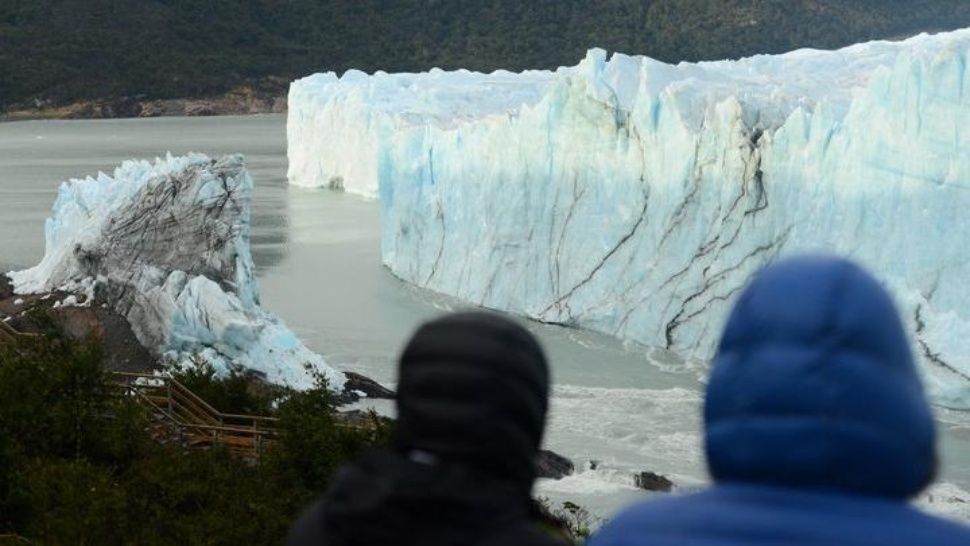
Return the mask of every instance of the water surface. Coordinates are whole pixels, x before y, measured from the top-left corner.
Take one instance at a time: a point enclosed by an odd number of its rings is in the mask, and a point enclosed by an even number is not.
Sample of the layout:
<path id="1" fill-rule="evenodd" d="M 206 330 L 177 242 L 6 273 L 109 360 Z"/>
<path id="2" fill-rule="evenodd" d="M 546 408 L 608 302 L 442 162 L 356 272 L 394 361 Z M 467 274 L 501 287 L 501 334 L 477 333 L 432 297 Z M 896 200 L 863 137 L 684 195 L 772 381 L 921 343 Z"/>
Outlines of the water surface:
<path id="1" fill-rule="evenodd" d="M 43 225 L 61 180 L 110 171 L 121 161 L 197 151 L 210 154 L 243 153 L 256 185 L 253 216 L 253 249 L 264 307 L 280 315 L 305 343 L 338 368 L 360 371 L 391 385 L 395 379 L 394 361 L 404 342 L 419 323 L 444 311 L 463 307 L 459 302 L 400 283 L 380 264 L 379 209 L 375 202 L 331 191 L 291 188 L 286 184 L 285 117 L 278 114 L 242 117 L 0 123 L 0 271 L 32 266 L 42 258 L 44 246 Z M 632 486 L 632 473 L 646 469 L 666 474 L 683 487 L 699 486 L 706 480 L 699 434 L 702 372 L 660 352 L 624 344 L 601 335 L 529 323 L 548 351 L 556 384 L 546 445 L 581 464 L 597 460 L 599 470 L 582 472 L 563 481 L 540 483 L 540 494 L 584 504 L 605 517 L 640 494 Z M 970 415 L 941 411 L 945 487 L 934 493 L 936 509 L 970 516 L 970 506 L 948 501 L 951 497 L 970 498 Z"/>

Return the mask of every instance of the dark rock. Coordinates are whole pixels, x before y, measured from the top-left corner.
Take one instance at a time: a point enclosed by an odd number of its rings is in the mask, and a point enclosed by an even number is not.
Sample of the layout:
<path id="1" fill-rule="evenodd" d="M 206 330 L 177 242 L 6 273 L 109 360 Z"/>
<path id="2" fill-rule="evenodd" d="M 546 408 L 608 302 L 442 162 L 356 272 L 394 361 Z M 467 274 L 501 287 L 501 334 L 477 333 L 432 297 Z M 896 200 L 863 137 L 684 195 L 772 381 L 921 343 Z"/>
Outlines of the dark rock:
<path id="1" fill-rule="evenodd" d="M 122 97 L 122 98 L 115 100 L 112 105 L 112 109 L 115 117 L 128 118 L 140 116 L 142 111 L 142 105 L 139 99 L 132 97 Z"/>
<path id="2" fill-rule="evenodd" d="M 649 491 L 666 492 L 670 492 L 674 486 L 673 482 L 666 477 L 652 472 L 645 471 L 634 476 L 634 482 L 637 487 Z"/>
<path id="3" fill-rule="evenodd" d="M 139 341 L 126 318 L 113 310 L 95 302 L 90 306 L 54 307 L 55 302 L 62 300 L 70 294 L 59 291 L 44 294 L 21 296 L 14 295 L 7 276 L 0 275 L 0 317 L 6 316 L 7 324 L 23 334 L 44 334 L 51 326 L 68 338 L 79 341 L 95 340 L 101 347 L 102 365 L 108 371 L 147 373 L 161 368 L 159 362 Z M 25 300 L 21 305 L 13 304 L 19 299 Z"/>
<path id="4" fill-rule="evenodd" d="M 335 406 L 341 406 L 359 401 L 364 398 L 375 399 L 394 399 L 396 396 L 393 391 L 384 387 L 372 379 L 360 374 L 353 372 L 344 372 L 347 381 L 342 392 L 334 397 L 333 402 Z"/>
<path id="5" fill-rule="evenodd" d="M 98 342 L 102 350 L 102 365 L 105 370 L 122 372 L 149 373 L 162 368 L 159 362 L 138 340 L 126 318 L 111 309 L 98 306 L 90 307 L 73 307 L 47 308 L 45 314 L 61 332 L 69 338 L 80 341 L 93 339 Z M 25 326 L 23 331 L 38 331 L 35 327 Z M 54 301 L 59 297 L 52 297 L 44 301 L 45 305 Z"/>
<path id="6" fill-rule="evenodd" d="M 340 412 L 335 413 L 335 417 L 338 422 L 347 426 L 355 428 L 366 428 L 370 426 L 374 423 L 374 418 L 371 412 L 359 410 L 350 410 L 352 411 Z"/>
<path id="7" fill-rule="evenodd" d="M 394 399 L 396 396 L 395 392 L 381 385 L 377 382 L 367 377 L 357 373 L 351 372 L 344 372 L 347 379 L 345 390 L 350 391 L 355 391 L 359 393 L 363 393 L 367 398 L 378 399 Z"/>
<path id="8" fill-rule="evenodd" d="M 9 298 L 13 296 L 13 291 L 12 284 L 9 278 L 4 274 L 0 274 L 0 300 Z"/>
<path id="9" fill-rule="evenodd" d="M 162 367 L 154 357 L 149 350 L 142 346 L 132 329 L 126 318 L 107 308 L 95 307 L 94 312 L 98 321 L 104 357 L 104 365 L 107 370 L 143 373 L 149 373 Z M 62 308 L 62 312 L 67 313 L 75 312 L 73 308 Z"/>
<path id="10" fill-rule="evenodd" d="M 10 327 L 19 332 L 24 333 L 38 333 L 36 328 L 23 314 L 6 318 L 5 320 Z"/>
<path id="11" fill-rule="evenodd" d="M 218 104 L 212 101 L 198 100 L 200 101 L 186 101 L 184 112 L 184 115 L 192 117 L 199 116 L 214 116 L 220 114 Z"/>
<path id="12" fill-rule="evenodd" d="M 548 450 L 542 450 L 537 454 L 536 463 L 537 477 L 544 478 L 548 478 L 557 480 L 574 473 L 575 467 L 574 463 L 565 457 Z"/>
<path id="13" fill-rule="evenodd" d="M 334 394 L 331 400 L 332 404 L 336 407 L 340 407 L 346 405 L 354 403 L 360 400 L 360 396 L 351 391 L 345 390 L 338 394 Z"/>
<path id="14" fill-rule="evenodd" d="M 286 95 L 275 97 L 272 103 L 271 110 L 269 110 L 273 113 L 286 113 L 288 106 L 288 99 Z"/>
<path id="15" fill-rule="evenodd" d="M 140 108 L 139 117 L 144 117 L 148 118 L 155 117 L 160 117 L 166 114 L 166 109 L 162 101 L 146 101 L 141 103 Z"/>

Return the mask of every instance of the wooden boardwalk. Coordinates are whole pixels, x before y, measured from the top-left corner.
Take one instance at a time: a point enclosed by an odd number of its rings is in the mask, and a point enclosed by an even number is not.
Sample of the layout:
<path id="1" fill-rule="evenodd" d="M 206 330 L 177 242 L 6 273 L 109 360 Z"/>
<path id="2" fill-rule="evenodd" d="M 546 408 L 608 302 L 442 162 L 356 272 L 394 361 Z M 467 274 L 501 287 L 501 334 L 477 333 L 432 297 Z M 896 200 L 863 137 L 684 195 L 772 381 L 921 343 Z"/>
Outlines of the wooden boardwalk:
<path id="1" fill-rule="evenodd" d="M 181 446 L 198 448 L 222 446 L 231 453 L 256 462 L 278 437 L 277 419 L 270 417 L 221 413 L 174 378 L 162 375 L 120 372 L 112 372 L 110 376 L 117 387 L 121 388 L 124 394 L 133 397 L 150 411 L 152 415 Z"/>
<path id="2" fill-rule="evenodd" d="M 278 419 L 265 416 L 230 414 L 219 411 L 179 381 L 165 374 L 159 374 L 112 371 L 107 374 L 110 384 L 119 390 L 120 395 L 130 397 L 148 410 L 153 421 L 152 432 L 155 439 L 162 443 L 176 442 L 180 446 L 188 448 L 202 448 L 223 447 L 231 454 L 256 463 L 279 438 Z M 43 338 L 40 334 L 21 333 L 5 322 L 0 321 L 0 346 L 5 344 L 16 345 L 21 342 Z M 375 429 L 376 423 L 342 422 L 338 421 L 334 426 L 352 429 Z"/>
<path id="3" fill-rule="evenodd" d="M 0 345 L 7 344 L 15 344 L 21 340 L 30 339 L 36 339 L 41 336 L 38 334 L 22 333 L 17 330 L 7 322 L 0 320 Z"/>

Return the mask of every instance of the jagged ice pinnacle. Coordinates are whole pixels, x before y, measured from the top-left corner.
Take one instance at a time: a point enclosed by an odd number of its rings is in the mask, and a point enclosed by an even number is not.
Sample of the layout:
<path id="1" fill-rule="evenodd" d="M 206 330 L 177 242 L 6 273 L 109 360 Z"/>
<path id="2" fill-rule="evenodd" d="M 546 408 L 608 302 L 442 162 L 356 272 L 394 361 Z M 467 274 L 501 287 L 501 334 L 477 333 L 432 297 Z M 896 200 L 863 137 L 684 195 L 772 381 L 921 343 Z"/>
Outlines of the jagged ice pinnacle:
<path id="1" fill-rule="evenodd" d="M 260 308 L 250 247 L 250 214 L 253 184 L 240 156 L 227 156 L 217 160 L 197 153 L 155 161 L 126 161 L 111 176 L 101 173 L 95 178 L 75 179 L 62 184 L 46 227 L 46 250 L 42 261 L 34 268 L 9 274 L 18 293 L 39 293 L 59 289 L 87 292 L 84 304 L 104 302 L 127 319 L 140 342 L 158 355 L 187 365 L 205 361 L 224 374 L 231 369 L 260 372 L 270 381 L 298 387 L 310 386 L 315 379 L 305 366 L 309 366 L 327 378 L 329 388 L 340 391 L 345 382 L 344 375 L 326 365 L 323 358 L 307 349 L 278 318 Z"/>

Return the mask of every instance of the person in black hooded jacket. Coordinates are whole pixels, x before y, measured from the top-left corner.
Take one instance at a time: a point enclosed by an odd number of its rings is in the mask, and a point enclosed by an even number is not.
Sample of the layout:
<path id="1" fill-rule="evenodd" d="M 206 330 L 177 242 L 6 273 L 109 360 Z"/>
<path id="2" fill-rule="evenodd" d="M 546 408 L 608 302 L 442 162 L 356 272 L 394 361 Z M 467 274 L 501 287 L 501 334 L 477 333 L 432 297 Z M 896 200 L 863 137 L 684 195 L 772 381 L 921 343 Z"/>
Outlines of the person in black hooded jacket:
<path id="1" fill-rule="evenodd" d="M 287 546 L 491 546 L 552 546 L 561 544 L 539 528 L 530 517 L 532 484 L 535 478 L 535 461 L 545 425 L 549 385 L 548 367 L 542 350 L 531 334 L 513 322 L 492 314 L 472 312 L 455 314 L 425 324 L 413 335 L 400 360 L 398 395 L 398 420 L 392 449 L 373 452 L 340 470 L 329 491 L 292 526 Z"/>

